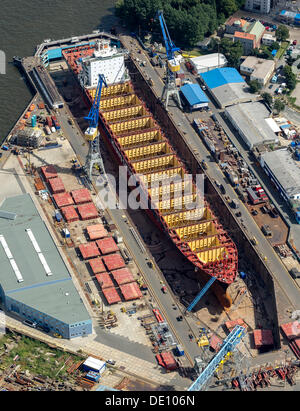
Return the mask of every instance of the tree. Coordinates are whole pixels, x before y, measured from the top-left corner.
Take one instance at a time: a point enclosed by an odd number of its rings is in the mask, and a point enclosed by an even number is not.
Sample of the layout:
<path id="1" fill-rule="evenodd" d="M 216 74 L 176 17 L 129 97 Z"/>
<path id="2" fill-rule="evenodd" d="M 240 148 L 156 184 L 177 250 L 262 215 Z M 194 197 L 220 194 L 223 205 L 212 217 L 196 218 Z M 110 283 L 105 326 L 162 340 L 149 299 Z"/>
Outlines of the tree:
<path id="1" fill-rule="evenodd" d="M 284 110 L 285 106 L 285 105 L 280 99 L 276 99 L 274 104 L 274 108 L 278 113 Z"/>
<path id="2" fill-rule="evenodd" d="M 240 8 L 245 0 L 117 0 L 115 8 L 115 13 L 130 30 L 137 31 L 141 30 L 141 35 L 151 32 L 156 37 L 155 41 L 161 41 L 161 32 L 159 22 L 155 19 L 157 10 L 163 10 L 165 19 L 168 27 L 171 38 L 178 47 L 193 48 L 198 42 L 203 40 L 205 36 L 212 34 L 218 27 L 218 25 L 224 23 L 227 17 L 228 17 Z"/>
<path id="3" fill-rule="evenodd" d="M 289 37 L 289 32 L 288 28 L 284 25 L 279 25 L 275 33 L 275 34 L 277 41 L 286 41 Z"/>
<path id="4" fill-rule="evenodd" d="M 262 87 L 260 83 L 256 80 L 253 80 L 249 82 L 250 92 L 253 93 L 257 93 Z"/>
<path id="5" fill-rule="evenodd" d="M 220 43 L 216 43 L 215 46 L 215 51 L 220 51 L 220 53 L 224 54 L 226 57 L 228 61 L 228 65 L 232 67 L 238 68 L 240 64 L 240 60 L 242 55 L 243 55 L 243 47 L 240 41 L 233 42 L 231 39 L 227 38 L 222 38 Z"/>
<path id="6" fill-rule="evenodd" d="M 284 68 L 284 73 L 286 80 L 287 88 L 291 90 L 291 91 L 295 89 L 297 82 L 296 75 L 293 73 L 292 68 L 288 65 L 287 64 Z"/>
<path id="7" fill-rule="evenodd" d="M 267 92 L 263 92 L 265 93 L 262 93 L 262 97 L 265 102 L 271 107 L 273 103 L 273 98 L 271 94 Z"/>

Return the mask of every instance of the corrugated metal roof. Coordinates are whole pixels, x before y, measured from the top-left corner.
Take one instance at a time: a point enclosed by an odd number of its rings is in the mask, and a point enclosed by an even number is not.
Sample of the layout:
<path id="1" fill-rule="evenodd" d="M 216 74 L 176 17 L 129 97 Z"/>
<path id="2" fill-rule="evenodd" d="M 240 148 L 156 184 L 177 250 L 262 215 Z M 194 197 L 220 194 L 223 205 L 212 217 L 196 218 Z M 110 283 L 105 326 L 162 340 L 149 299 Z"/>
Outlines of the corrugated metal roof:
<path id="1" fill-rule="evenodd" d="M 226 68 L 217 68 L 208 72 L 200 74 L 200 76 L 209 88 L 212 89 L 226 84 L 235 83 L 245 83 L 244 79 L 241 76 L 236 69 L 228 67 L 224 67 Z"/>
<path id="2" fill-rule="evenodd" d="M 16 220 L 0 219 L 0 232 L 5 237 L 12 256 L 22 274 L 23 282 L 17 282 L 16 273 L 0 244 L 0 281 L 2 289 L 6 295 L 52 317 L 67 323 L 89 320 L 89 316 L 72 281 L 70 274 L 45 224 L 41 218 L 35 205 L 29 194 L 25 194 L 6 199 L 0 210 L 8 209 L 17 214 Z M 46 276 L 41 260 L 26 231 L 29 227 L 32 231 L 39 246 L 52 269 L 53 276 Z"/>
<path id="3" fill-rule="evenodd" d="M 198 84 L 186 84 L 180 88 L 180 90 L 183 94 L 187 100 L 190 105 L 192 106 L 203 103 L 207 103 L 210 101 L 209 100 L 206 95 Z"/>

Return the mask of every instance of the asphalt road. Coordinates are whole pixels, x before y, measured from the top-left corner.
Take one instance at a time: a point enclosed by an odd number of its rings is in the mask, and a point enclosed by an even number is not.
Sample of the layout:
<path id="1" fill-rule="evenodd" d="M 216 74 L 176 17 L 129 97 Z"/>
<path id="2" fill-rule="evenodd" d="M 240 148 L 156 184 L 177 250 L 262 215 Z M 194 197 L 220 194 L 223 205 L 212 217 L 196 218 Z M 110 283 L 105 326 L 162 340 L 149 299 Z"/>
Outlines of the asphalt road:
<path id="1" fill-rule="evenodd" d="M 183 132 L 190 147 L 200 161 L 203 159 L 207 162 L 208 166 L 206 173 L 211 180 L 217 180 L 222 183 L 231 199 L 237 199 L 241 205 L 240 210 L 242 214 L 239 219 L 240 223 L 244 225 L 243 229 L 250 238 L 254 236 L 258 240 L 257 250 L 260 255 L 267 258 L 266 264 L 269 268 L 275 280 L 283 291 L 295 309 L 300 309 L 300 290 L 297 285 L 291 277 L 272 247 L 265 237 L 247 209 L 239 200 L 237 195 L 227 180 L 218 166 L 212 159 L 207 149 L 191 125 L 189 120 L 175 104 L 172 100 L 168 110 L 178 128 Z M 126 42 L 127 47 L 131 49 L 133 56 L 147 61 L 146 66 L 140 69 L 144 72 L 146 77 L 152 78 L 154 84 L 153 88 L 158 96 L 161 96 L 163 88 L 163 82 L 149 61 L 144 51 L 142 56 L 133 49 L 131 45 L 129 36 Z M 210 102 L 210 108 L 226 132 L 231 141 L 238 149 L 240 153 L 247 163 L 251 166 L 251 162 L 246 151 L 241 146 L 238 140 L 228 127 L 224 120 L 220 115 L 219 110 Z M 194 116 L 197 117 L 197 112 Z M 260 180 L 259 176 L 256 177 Z"/>

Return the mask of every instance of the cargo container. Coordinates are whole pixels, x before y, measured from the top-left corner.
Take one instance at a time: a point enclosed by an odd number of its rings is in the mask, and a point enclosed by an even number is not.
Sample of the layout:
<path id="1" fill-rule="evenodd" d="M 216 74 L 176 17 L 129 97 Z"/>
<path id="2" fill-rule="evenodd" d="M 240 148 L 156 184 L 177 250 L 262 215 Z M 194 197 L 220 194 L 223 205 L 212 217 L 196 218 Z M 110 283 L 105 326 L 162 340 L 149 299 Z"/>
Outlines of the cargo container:
<path id="1" fill-rule="evenodd" d="M 260 202 L 260 200 L 254 191 L 251 187 L 246 188 L 249 199 L 250 200 L 252 204 L 256 204 Z"/>
<path id="2" fill-rule="evenodd" d="M 122 269 L 112 271 L 112 274 L 114 279 L 119 286 L 123 284 L 130 283 L 134 281 L 134 278 L 131 272 L 128 268 L 120 268 Z"/>
<path id="3" fill-rule="evenodd" d="M 88 203 L 92 202 L 92 199 L 89 190 L 85 188 L 82 189 L 74 190 L 71 192 L 72 197 L 73 197 L 75 204 L 81 204 Z"/>
<path id="4" fill-rule="evenodd" d="M 107 231 L 102 224 L 96 224 L 87 227 L 87 233 L 90 240 L 95 240 L 107 237 L 108 233 Z"/>
<path id="5" fill-rule="evenodd" d="M 57 132 L 56 131 L 55 127 L 51 127 L 51 132 L 53 133 Z"/>
<path id="6" fill-rule="evenodd" d="M 51 128 L 53 125 L 53 123 L 50 117 L 46 117 L 46 121 L 49 128 Z"/>
<path id="7" fill-rule="evenodd" d="M 129 283 L 121 285 L 120 286 L 120 290 L 123 296 L 126 301 L 138 299 L 143 297 L 142 293 L 137 283 L 135 282 L 131 282 L 133 283 Z"/>
<path id="8" fill-rule="evenodd" d="M 181 345 L 177 345 L 175 349 L 175 352 L 177 356 L 182 356 L 184 355 L 184 351 Z"/>
<path id="9" fill-rule="evenodd" d="M 61 222 L 62 220 L 62 216 L 59 211 L 56 211 L 55 214 L 55 218 L 57 222 Z"/>
<path id="10" fill-rule="evenodd" d="M 110 254 L 119 251 L 119 248 L 112 237 L 106 237 L 108 238 L 101 239 L 96 241 L 98 247 L 102 255 Z"/>
<path id="11" fill-rule="evenodd" d="M 109 287 L 111 288 L 104 288 L 102 291 L 108 303 L 108 304 L 112 304 L 116 303 L 121 302 L 121 299 L 117 291 L 114 287 Z"/>
<path id="12" fill-rule="evenodd" d="M 103 257 L 103 261 L 108 271 L 112 271 L 120 268 L 124 268 L 125 267 L 125 263 L 122 257 L 118 254 L 112 254 Z"/>
<path id="13" fill-rule="evenodd" d="M 74 204 L 73 200 L 70 194 L 66 192 L 64 193 L 54 194 L 53 197 L 54 200 L 57 205 L 58 208 L 63 208 L 61 207 L 69 206 Z"/>
<path id="14" fill-rule="evenodd" d="M 29 111 L 32 112 L 35 108 L 35 104 L 31 104 L 29 108 Z"/>
<path id="15" fill-rule="evenodd" d="M 55 194 L 61 193 L 65 192 L 65 188 L 63 183 L 60 177 L 55 177 L 50 179 L 49 178 L 48 183 L 49 185 L 52 193 Z"/>
<path id="16" fill-rule="evenodd" d="M 272 347 L 274 344 L 272 330 L 262 329 L 257 329 L 253 331 L 253 333 L 254 345 L 256 349 L 259 349 L 263 347 Z"/>
<path id="17" fill-rule="evenodd" d="M 99 258 L 94 258 L 89 260 L 89 264 L 92 271 L 94 275 L 96 274 L 105 273 L 106 271 L 106 269 L 103 263 L 101 258 L 97 257 Z"/>
<path id="18" fill-rule="evenodd" d="M 95 242 L 89 242 L 91 243 L 87 243 L 79 245 L 79 250 L 83 258 L 83 259 L 87 259 L 100 256 L 100 253 L 98 248 Z M 64 210 L 63 208 L 62 212 Z"/>
<path id="19" fill-rule="evenodd" d="M 41 172 L 46 181 L 48 182 L 49 179 L 56 178 L 58 176 L 56 167 L 55 166 L 50 164 L 50 165 L 45 166 L 41 167 Z"/>
<path id="20" fill-rule="evenodd" d="M 112 280 L 110 276 L 107 272 L 102 272 L 104 273 L 99 273 L 95 275 L 95 277 L 98 283 L 101 288 L 102 289 L 114 287 L 113 281 Z"/>
<path id="21" fill-rule="evenodd" d="M 80 216 L 82 220 L 85 220 L 94 219 L 98 217 L 98 211 L 94 204 L 92 203 L 87 203 L 85 204 L 79 205 L 77 209 Z"/>
<path id="22" fill-rule="evenodd" d="M 75 208 L 72 206 L 66 206 L 61 209 L 61 211 L 64 217 L 67 222 L 73 222 L 79 220 L 79 217 L 77 213 Z"/>
<path id="23" fill-rule="evenodd" d="M 51 116 L 52 121 L 54 126 L 56 130 L 59 130 L 60 129 L 60 125 L 56 117 L 57 116 Z"/>

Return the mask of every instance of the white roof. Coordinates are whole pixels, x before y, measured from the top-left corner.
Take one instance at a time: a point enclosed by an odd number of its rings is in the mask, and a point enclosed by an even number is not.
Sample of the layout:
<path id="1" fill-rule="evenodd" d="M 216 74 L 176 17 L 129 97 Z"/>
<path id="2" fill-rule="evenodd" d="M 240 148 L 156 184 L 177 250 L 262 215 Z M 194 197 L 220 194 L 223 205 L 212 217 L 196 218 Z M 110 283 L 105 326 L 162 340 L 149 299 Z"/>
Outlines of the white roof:
<path id="1" fill-rule="evenodd" d="M 105 366 L 105 362 L 100 360 L 93 357 L 88 357 L 84 363 L 84 365 L 92 369 L 99 371 Z"/>
<path id="2" fill-rule="evenodd" d="M 270 127 L 274 133 L 280 132 L 281 130 L 276 123 L 273 118 L 266 118 L 265 120 Z"/>
<path id="3" fill-rule="evenodd" d="M 222 66 L 227 64 L 227 60 L 225 56 L 223 54 L 219 53 L 214 53 L 206 55 L 190 58 L 191 63 L 195 66 L 197 70 L 202 70 L 200 69 L 206 68 Z"/>

